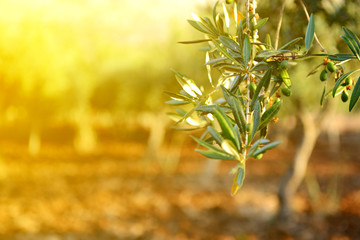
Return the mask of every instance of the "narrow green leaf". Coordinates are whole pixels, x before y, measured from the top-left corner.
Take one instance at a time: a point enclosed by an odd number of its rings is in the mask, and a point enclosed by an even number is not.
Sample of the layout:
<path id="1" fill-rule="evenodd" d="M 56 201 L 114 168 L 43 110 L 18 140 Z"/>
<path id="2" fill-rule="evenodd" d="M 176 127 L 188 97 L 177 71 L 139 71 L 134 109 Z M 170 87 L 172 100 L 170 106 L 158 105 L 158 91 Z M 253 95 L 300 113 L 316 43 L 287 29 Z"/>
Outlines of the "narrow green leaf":
<path id="1" fill-rule="evenodd" d="M 221 65 L 223 66 L 219 67 L 219 70 L 224 70 L 230 72 L 237 73 L 246 71 L 245 70 L 245 69 L 239 65 L 235 65 L 227 64 L 225 65 Z"/>
<path id="2" fill-rule="evenodd" d="M 258 97 L 262 88 L 264 87 L 266 92 L 269 85 L 271 77 L 272 70 L 271 68 L 267 70 L 262 78 L 259 82 L 255 91 L 253 95 L 253 98 L 251 104 L 251 108 L 253 108 L 255 103 L 258 99 Z"/>
<path id="3" fill-rule="evenodd" d="M 282 103 L 282 100 L 273 105 L 265 111 L 261 118 L 261 122 L 258 128 L 258 130 L 260 130 L 269 124 L 273 119 L 279 111 L 281 107 Z"/>
<path id="4" fill-rule="evenodd" d="M 206 34 L 211 34 L 210 32 L 199 25 L 197 21 L 191 20 L 187 20 L 190 24 L 191 25 L 196 29 L 201 32 L 205 33 Z"/>
<path id="5" fill-rule="evenodd" d="M 239 53 L 241 53 L 241 50 L 239 45 L 233 40 L 229 38 L 224 36 L 221 36 L 218 38 L 221 43 L 226 47 L 230 49 Z"/>
<path id="6" fill-rule="evenodd" d="M 219 14 L 221 13 L 218 13 L 214 21 L 215 21 L 216 25 L 218 30 L 221 35 L 225 35 L 224 30 L 224 21 L 221 15 Z"/>
<path id="7" fill-rule="evenodd" d="M 191 103 L 191 101 L 187 101 L 175 100 L 171 100 L 164 102 L 169 105 L 185 105 Z"/>
<path id="8" fill-rule="evenodd" d="M 292 52 L 289 50 L 275 50 L 271 49 L 269 50 L 264 50 L 260 52 L 256 55 L 256 58 L 267 58 L 276 56 L 287 53 Z"/>
<path id="9" fill-rule="evenodd" d="M 221 152 L 225 153 L 225 152 L 211 144 L 205 141 L 195 137 L 191 136 L 190 137 L 194 140 L 201 146 L 208 148 L 208 149 L 213 151 L 216 152 Z"/>
<path id="10" fill-rule="evenodd" d="M 250 69 L 250 72 L 257 71 L 257 72 L 262 71 L 268 70 L 269 68 L 269 67 L 268 63 L 264 62 L 260 62 L 258 63 L 253 67 Z"/>
<path id="11" fill-rule="evenodd" d="M 191 99 L 184 95 L 170 92 L 168 91 L 164 91 L 164 93 L 171 97 L 173 100 L 191 100 Z"/>
<path id="12" fill-rule="evenodd" d="M 318 65 L 312 70 L 312 71 L 308 73 L 306 77 L 308 77 L 314 74 L 319 71 L 320 68 L 324 66 L 324 64 L 322 63 Z"/>
<path id="13" fill-rule="evenodd" d="M 212 12 L 214 22 L 216 22 L 217 14 L 218 16 L 216 9 L 219 2 L 217 0 L 213 7 Z"/>
<path id="14" fill-rule="evenodd" d="M 343 35 L 339 36 L 343 39 L 353 53 L 354 55 L 354 56 L 358 57 L 359 55 L 358 51 L 357 50 L 354 45 L 354 44 L 351 39 L 346 36 Z"/>
<path id="15" fill-rule="evenodd" d="M 240 155 L 238 151 L 232 141 L 228 140 L 229 139 L 224 139 L 222 143 L 221 142 L 221 147 L 224 151 L 233 156 L 238 160 L 240 161 Z"/>
<path id="16" fill-rule="evenodd" d="M 350 99 L 349 109 L 350 113 L 358 100 L 360 96 L 360 77 L 359 77 L 356 83 L 354 88 Z"/>
<path id="17" fill-rule="evenodd" d="M 213 159 L 230 160 L 236 160 L 235 157 L 228 154 L 224 152 L 212 151 L 211 150 L 209 151 L 197 149 L 195 151 L 205 156 L 206 157 Z"/>
<path id="18" fill-rule="evenodd" d="M 268 49 L 273 49 L 271 38 L 270 34 L 266 34 L 266 44 L 268 47 Z"/>
<path id="19" fill-rule="evenodd" d="M 262 19 L 256 24 L 254 28 L 255 30 L 261 28 L 268 20 L 268 18 L 263 18 L 265 19 Z"/>
<path id="20" fill-rule="evenodd" d="M 177 43 L 184 44 L 191 44 L 202 43 L 212 41 L 211 39 L 203 39 L 199 40 L 185 41 L 181 41 Z"/>
<path id="21" fill-rule="evenodd" d="M 358 37 L 349 29 L 345 27 L 343 27 L 343 29 L 346 35 L 351 38 L 355 41 L 358 48 L 360 49 L 360 41 Z"/>
<path id="22" fill-rule="evenodd" d="M 291 81 L 288 73 L 287 70 L 283 69 L 281 70 L 280 71 L 280 75 L 285 85 L 289 88 L 291 87 Z"/>
<path id="23" fill-rule="evenodd" d="M 216 40 L 211 41 L 213 42 L 213 43 L 220 52 L 226 57 L 233 62 L 238 63 L 236 64 L 240 64 L 235 58 L 230 55 L 232 54 L 230 54 L 222 47 L 220 45 Z"/>
<path id="24" fill-rule="evenodd" d="M 226 61 L 228 58 L 224 57 L 222 57 L 218 58 L 212 59 L 205 63 L 205 65 L 211 65 L 217 63 Z"/>
<path id="25" fill-rule="evenodd" d="M 240 102 L 237 99 L 232 93 L 228 91 L 225 87 L 221 86 L 223 93 L 224 96 L 226 100 L 230 106 L 232 110 L 235 120 L 236 124 L 238 125 L 239 129 L 242 134 L 245 134 L 246 130 L 246 122 L 243 109 Z"/>
<path id="26" fill-rule="evenodd" d="M 223 138 L 213 127 L 209 126 L 208 125 L 207 129 L 210 134 L 219 145 L 220 146 L 224 139 Z"/>
<path id="27" fill-rule="evenodd" d="M 204 25 L 205 25 L 209 28 L 210 28 L 214 35 L 218 36 L 219 34 L 219 33 L 209 18 L 205 17 L 204 18 L 200 18 Z"/>
<path id="28" fill-rule="evenodd" d="M 332 91 L 332 96 L 335 97 L 337 90 L 344 79 L 352 74 L 356 71 L 359 71 L 357 70 L 349 72 L 345 74 L 344 73 L 341 77 L 340 76 L 336 82 Z"/>
<path id="29" fill-rule="evenodd" d="M 271 142 L 267 139 L 261 138 L 259 139 L 255 142 L 253 144 L 249 150 L 248 155 L 250 156 L 252 155 L 252 151 L 253 152 L 257 149 L 260 144 L 263 144 Z"/>
<path id="30" fill-rule="evenodd" d="M 198 111 L 206 113 L 214 113 L 216 107 L 217 107 L 221 108 L 223 112 L 228 113 L 230 113 L 232 110 L 228 107 L 224 106 L 212 105 L 201 105 L 197 107 L 196 106 L 195 110 Z"/>
<path id="31" fill-rule="evenodd" d="M 237 124 L 235 124 L 234 129 L 236 136 L 239 140 L 238 145 L 236 146 L 239 152 L 242 152 L 242 140 L 240 132 L 240 130 Z"/>
<path id="32" fill-rule="evenodd" d="M 257 131 L 260 124 L 261 118 L 261 109 L 259 101 L 256 101 L 254 105 L 253 122 L 253 127 L 250 139 L 249 140 L 250 143 L 255 135 L 256 131 Z"/>
<path id="33" fill-rule="evenodd" d="M 228 117 L 222 110 L 221 108 L 217 107 L 215 108 L 214 114 L 218 121 L 224 135 L 226 139 L 229 139 L 236 143 L 236 138 L 235 134 L 233 130 L 233 126 L 232 126 L 231 122 Z"/>
<path id="34" fill-rule="evenodd" d="M 255 157 L 256 156 L 260 154 L 264 153 L 269 150 L 274 148 L 280 144 L 281 142 L 279 141 L 275 141 L 277 142 L 273 142 L 263 147 L 258 150 L 257 150 L 251 155 Z"/>
<path id="35" fill-rule="evenodd" d="M 250 40 L 248 35 L 246 35 L 244 36 L 243 47 L 243 57 L 244 63 L 247 67 L 249 62 L 250 61 L 251 51 L 251 45 Z"/>
<path id="36" fill-rule="evenodd" d="M 357 58 L 352 54 L 344 53 L 340 53 L 338 54 L 330 55 L 327 57 L 331 60 L 336 61 L 344 61 L 352 59 L 353 59 Z"/>
<path id="37" fill-rule="evenodd" d="M 326 90 L 326 86 L 324 86 L 320 101 L 320 106 L 323 106 L 323 104 L 325 97 Z"/>
<path id="38" fill-rule="evenodd" d="M 231 191 L 232 196 L 233 194 L 234 196 L 241 187 L 242 187 L 245 177 L 245 165 L 242 165 L 242 166 L 238 168 L 236 175 L 235 175 Z"/>
<path id="39" fill-rule="evenodd" d="M 298 38 L 292 40 L 284 45 L 277 50 L 284 50 L 288 48 L 290 46 L 294 44 L 300 40 L 302 39 L 302 37 L 298 37 Z"/>
<path id="40" fill-rule="evenodd" d="M 313 14 L 311 14 L 307 28 L 305 36 L 305 46 L 307 51 L 309 50 L 313 41 L 314 37 L 314 27 L 315 29 L 314 23 L 314 19 Z"/>

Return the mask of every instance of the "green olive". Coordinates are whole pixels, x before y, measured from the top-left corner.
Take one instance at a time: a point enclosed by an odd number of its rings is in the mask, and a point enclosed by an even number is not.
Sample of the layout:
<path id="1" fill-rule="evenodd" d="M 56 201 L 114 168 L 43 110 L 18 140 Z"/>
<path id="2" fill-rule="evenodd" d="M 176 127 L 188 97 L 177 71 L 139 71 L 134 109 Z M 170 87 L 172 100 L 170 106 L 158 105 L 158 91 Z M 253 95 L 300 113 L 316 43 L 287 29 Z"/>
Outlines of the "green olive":
<path id="1" fill-rule="evenodd" d="M 353 81 L 351 77 L 347 77 L 344 81 L 345 82 L 340 85 L 344 86 L 348 86 L 353 84 Z"/>
<path id="2" fill-rule="evenodd" d="M 322 81 L 326 81 L 328 77 L 328 74 L 326 70 L 323 70 L 320 75 L 320 80 Z"/>
<path id="3" fill-rule="evenodd" d="M 226 0 L 227 5 L 228 4 L 230 4 L 234 1 L 232 0 Z"/>
<path id="4" fill-rule="evenodd" d="M 287 69 L 288 65 L 288 61 L 287 60 L 283 60 L 280 64 L 280 68 L 283 69 Z"/>
<path id="5" fill-rule="evenodd" d="M 292 93 L 290 89 L 285 87 L 281 89 L 281 90 L 283 94 L 284 95 L 288 97 L 291 96 Z"/>
<path id="6" fill-rule="evenodd" d="M 263 156 L 262 152 L 261 154 L 258 154 L 255 158 L 257 159 L 261 159 Z"/>
<path id="7" fill-rule="evenodd" d="M 336 70 L 336 66 L 334 62 L 328 62 L 326 66 L 329 71 L 331 72 L 335 72 Z"/>
<path id="8" fill-rule="evenodd" d="M 349 98 L 349 94 L 345 91 L 343 91 L 341 96 L 341 100 L 344 102 L 347 102 Z"/>

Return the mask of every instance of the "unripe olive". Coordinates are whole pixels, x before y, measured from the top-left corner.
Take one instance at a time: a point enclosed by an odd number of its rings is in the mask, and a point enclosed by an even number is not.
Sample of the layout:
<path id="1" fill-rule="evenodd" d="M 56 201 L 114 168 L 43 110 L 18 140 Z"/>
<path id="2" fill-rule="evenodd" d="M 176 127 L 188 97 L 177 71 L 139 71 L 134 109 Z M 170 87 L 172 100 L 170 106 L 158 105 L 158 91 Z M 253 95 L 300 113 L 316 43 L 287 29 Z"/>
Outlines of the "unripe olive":
<path id="1" fill-rule="evenodd" d="M 290 89 L 285 87 L 281 89 L 281 90 L 283 94 L 284 95 L 288 97 L 291 96 L 292 93 Z"/>
<path id="2" fill-rule="evenodd" d="M 353 84 L 353 81 L 351 77 L 347 77 L 344 81 L 345 82 L 341 85 L 345 86 L 348 86 Z"/>
<path id="3" fill-rule="evenodd" d="M 263 156 L 262 152 L 260 155 L 259 153 L 256 157 L 256 159 L 261 159 Z"/>
<path id="4" fill-rule="evenodd" d="M 329 71 L 331 72 L 335 72 L 336 71 L 336 67 L 334 63 L 335 62 L 328 62 L 326 66 Z"/>
<path id="5" fill-rule="evenodd" d="M 320 75 L 320 80 L 322 81 L 326 81 L 328 77 L 328 74 L 326 70 L 323 70 Z"/>
<path id="6" fill-rule="evenodd" d="M 349 97 L 348 93 L 345 91 L 343 91 L 341 96 L 341 100 L 344 102 L 347 102 Z"/>
<path id="7" fill-rule="evenodd" d="M 287 60 L 283 60 L 280 64 L 280 68 L 285 69 L 288 67 L 288 61 Z"/>
<path id="8" fill-rule="evenodd" d="M 230 4 L 234 1 L 232 0 L 226 0 L 227 5 L 228 4 Z"/>

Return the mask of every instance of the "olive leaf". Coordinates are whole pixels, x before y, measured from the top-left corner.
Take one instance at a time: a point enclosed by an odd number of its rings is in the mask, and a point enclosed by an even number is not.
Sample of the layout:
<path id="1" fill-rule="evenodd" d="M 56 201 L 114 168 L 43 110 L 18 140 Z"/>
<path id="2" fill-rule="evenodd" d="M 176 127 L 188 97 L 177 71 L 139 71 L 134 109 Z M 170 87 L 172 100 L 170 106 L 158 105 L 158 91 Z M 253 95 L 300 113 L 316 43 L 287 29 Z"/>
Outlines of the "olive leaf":
<path id="1" fill-rule="evenodd" d="M 220 147 L 224 139 L 223 138 L 213 127 L 209 126 L 208 125 L 207 129 L 210 134 L 219 145 Z"/>
<path id="2" fill-rule="evenodd" d="M 263 18 L 265 19 L 261 19 L 254 27 L 255 30 L 260 28 L 267 22 L 269 18 Z"/>
<path id="3" fill-rule="evenodd" d="M 360 96 L 360 77 L 359 77 L 356 83 L 354 88 L 350 99 L 349 109 L 350 113 L 358 100 Z"/>
<path id="4" fill-rule="evenodd" d="M 360 69 L 356 70 L 355 70 L 342 75 L 342 76 L 338 78 L 333 88 L 332 95 L 334 98 L 337 92 L 337 90 L 344 79 L 349 76 L 355 72 L 360 70 Z"/>
<path id="5" fill-rule="evenodd" d="M 270 123 L 276 115 L 280 109 L 282 104 L 282 100 L 276 103 L 265 111 L 261 118 L 261 122 L 258 128 L 258 130 L 260 130 L 268 125 L 269 121 Z"/>
<path id="6" fill-rule="evenodd" d="M 305 38 L 305 46 L 307 51 L 309 51 L 310 48 L 314 38 L 314 27 L 315 29 L 314 23 L 314 19 L 313 14 L 311 14 L 306 31 Z"/>
<path id="7" fill-rule="evenodd" d="M 299 38 L 296 38 L 287 43 L 278 49 L 279 50 L 284 50 L 286 49 L 290 46 L 294 44 L 300 40 L 304 38 L 301 37 L 297 37 Z"/>
<path id="8" fill-rule="evenodd" d="M 248 156 L 251 157 L 255 157 L 260 154 L 265 153 L 266 151 L 276 147 L 277 146 L 282 142 L 279 141 L 274 142 L 270 143 L 259 149 L 255 151 L 250 155 Z"/>
<path id="9" fill-rule="evenodd" d="M 192 136 L 191 136 L 198 144 L 209 149 L 210 150 L 204 150 L 196 149 L 195 151 L 209 158 L 215 159 L 232 160 L 236 160 L 233 156 L 227 153 L 226 152 L 215 147 L 211 144 L 207 143 L 207 142 Z"/>
<path id="10" fill-rule="evenodd" d="M 222 130 L 222 132 L 225 138 L 231 140 L 237 147 L 239 141 L 234 130 L 231 122 L 228 116 L 223 112 L 221 108 L 217 107 L 216 106 L 214 113 L 215 116 L 218 121 L 220 126 Z"/>
<path id="11" fill-rule="evenodd" d="M 243 56 L 244 64 L 247 66 L 250 60 L 251 52 L 251 45 L 250 40 L 248 35 L 245 35 L 243 43 Z"/>
<path id="12" fill-rule="evenodd" d="M 253 120 L 253 126 L 250 138 L 249 137 L 249 142 L 251 142 L 256 132 L 257 131 L 260 124 L 261 118 L 261 109 L 259 101 L 256 101 L 254 105 Z"/>
<path id="13" fill-rule="evenodd" d="M 236 174 L 233 181 L 231 192 L 232 196 L 233 194 L 234 196 L 241 187 L 243 183 L 245 176 L 245 165 L 243 164 L 239 164 Z"/>
<path id="14" fill-rule="evenodd" d="M 265 73 L 264 75 L 258 84 L 254 93 L 253 98 L 251 104 L 251 108 L 253 108 L 255 103 L 258 99 L 258 97 L 262 88 L 264 87 L 264 90 L 267 91 L 270 82 L 272 70 L 270 69 L 268 69 Z"/>
<path id="15" fill-rule="evenodd" d="M 221 43 L 226 47 L 230 49 L 239 53 L 241 53 L 241 50 L 239 45 L 233 40 L 229 38 L 224 36 L 221 36 L 218 38 Z"/>

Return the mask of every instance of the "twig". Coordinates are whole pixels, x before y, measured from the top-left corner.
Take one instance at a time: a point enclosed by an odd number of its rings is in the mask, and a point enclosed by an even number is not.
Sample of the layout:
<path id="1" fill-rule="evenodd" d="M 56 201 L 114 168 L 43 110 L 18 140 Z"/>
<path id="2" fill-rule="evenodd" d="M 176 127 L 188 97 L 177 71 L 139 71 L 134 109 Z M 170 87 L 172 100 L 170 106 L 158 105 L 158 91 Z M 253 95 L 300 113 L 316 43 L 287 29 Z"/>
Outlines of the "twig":
<path id="1" fill-rule="evenodd" d="M 275 42 L 275 49 L 279 48 L 278 47 L 280 33 L 283 17 L 283 15 L 284 13 L 286 0 L 283 0 L 281 8 L 279 17 L 279 21 L 277 27 Z"/>
<path id="2" fill-rule="evenodd" d="M 247 0 L 246 3 L 246 25 L 247 25 L 246 30 L 247 32 L 250 28 L 250 18 L 249 14 L 250 4 L 250 0 Z"/>
<path id="3" fill-rule="evenodd" d="M 300 4 L 302 7 L 308 20 L 310 19 L 310 17 L 306 7 L 303 1 L 304 0 L 299 0 Z M 323 46 L 320 42 L 316 34 L 317 33 L 314 33 L 314 37 L 316 41 L 319 45 L 321 49 L 321 51 L 327 53 L 326 49 Z"/>

